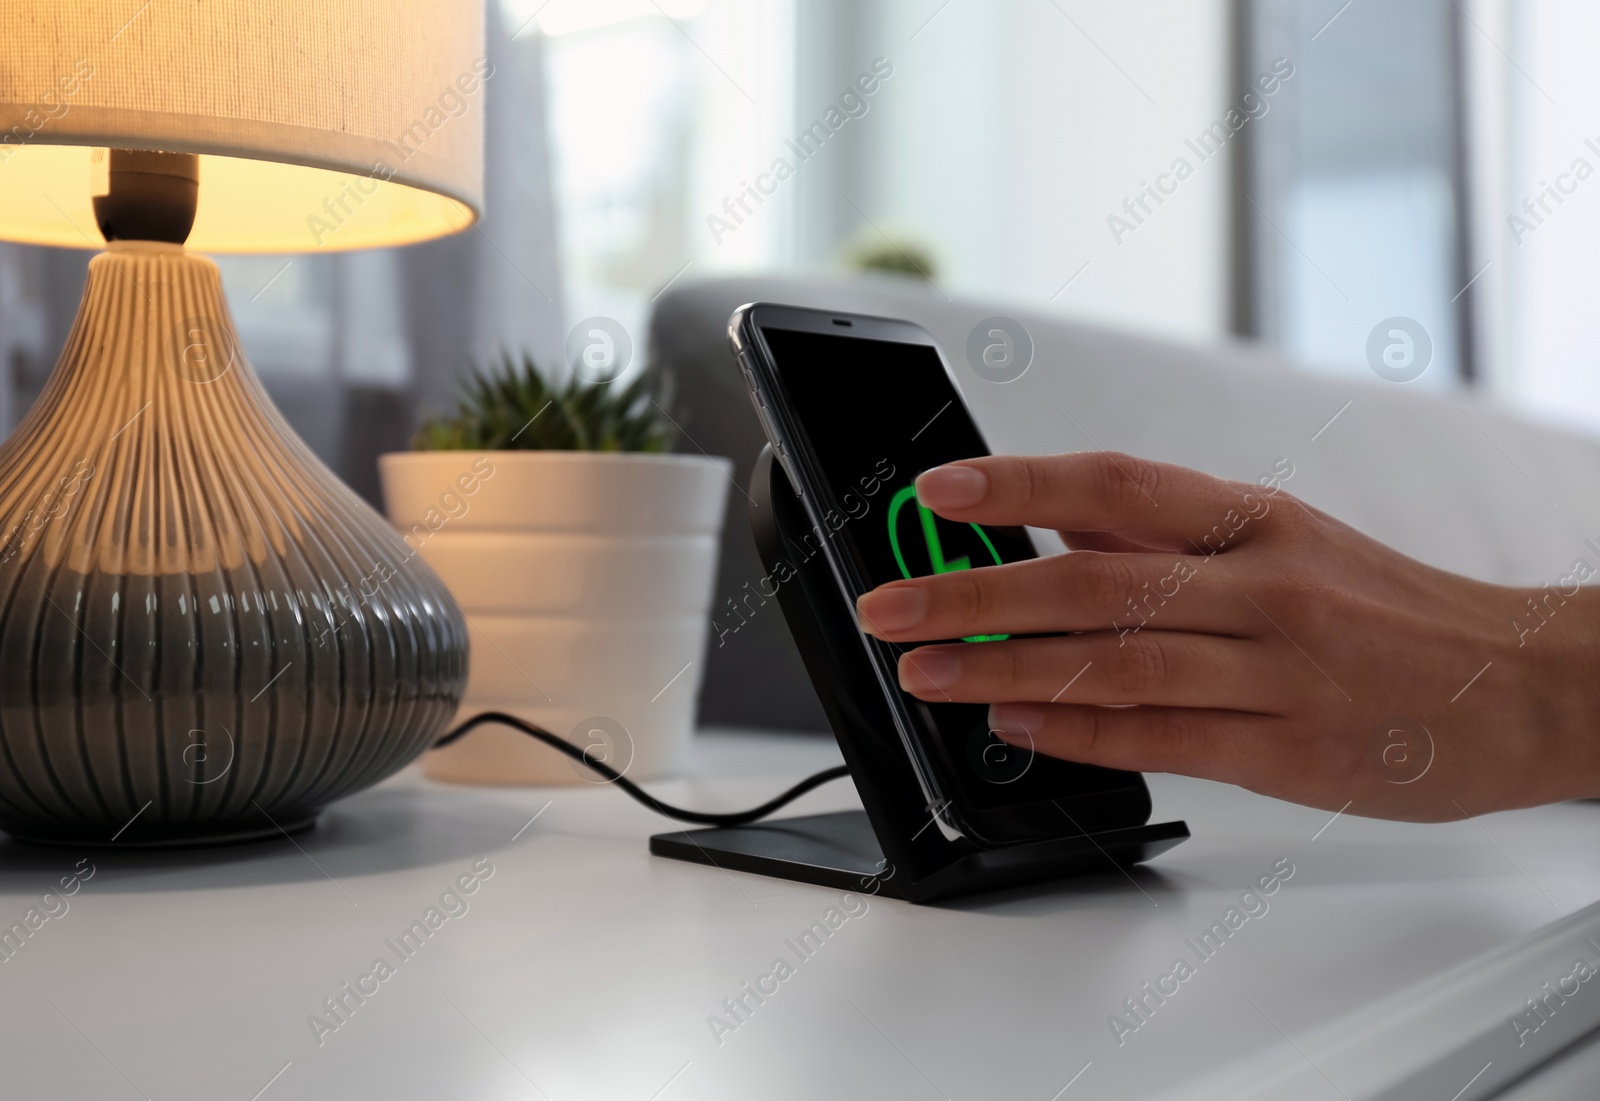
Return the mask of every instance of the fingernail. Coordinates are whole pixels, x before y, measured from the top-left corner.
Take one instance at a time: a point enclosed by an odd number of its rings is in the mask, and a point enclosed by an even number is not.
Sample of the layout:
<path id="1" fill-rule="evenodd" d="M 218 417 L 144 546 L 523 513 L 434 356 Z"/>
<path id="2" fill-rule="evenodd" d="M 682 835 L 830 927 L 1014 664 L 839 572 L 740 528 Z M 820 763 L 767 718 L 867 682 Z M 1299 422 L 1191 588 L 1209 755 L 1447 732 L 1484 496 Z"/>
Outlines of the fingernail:
<path id="1" fill-rule="evenodd" d="M 1036 705 L 1027 703 L 1001 703 L 990 706 L 988 720 L 991 731 L 1003 739 L 1029 739 L 1042 728 L 1044 715 L 1042 709 Z"/>
<path id="2" fill-rule="evenodd" d="M 909 629 L 921 623 L 927 615 L 927 597 L 919 587 L 907 586 L 874 590 L 862 595 L 857 602 L 858 624 L 863 631 L 877 635 Z"/>
<path id="3" fill-rule="evenodd" d="M 950 686 L 960 678 L 961 659 L 954 654 L 944 650 L 920 650 L 905 654 L 899 661 L 899 679 L 902 688 L 909 692 L 940 691 Z"/>
<path id="4" fill-rule="evenodd" d="M 988 477 L 980 470 L 971 466 L 947 465 L 924 472 L 914 481 L 919 502 L 934 510 L 970 507 L 982 501 L 988 490 Z"/>

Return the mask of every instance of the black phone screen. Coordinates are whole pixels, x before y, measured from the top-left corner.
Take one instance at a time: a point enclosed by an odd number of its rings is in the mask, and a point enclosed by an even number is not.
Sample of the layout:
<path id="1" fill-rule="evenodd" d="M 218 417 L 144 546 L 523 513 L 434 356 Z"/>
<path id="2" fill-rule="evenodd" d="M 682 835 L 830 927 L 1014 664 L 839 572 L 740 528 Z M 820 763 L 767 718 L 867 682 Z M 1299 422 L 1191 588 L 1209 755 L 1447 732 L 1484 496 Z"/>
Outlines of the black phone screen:
<path id="1" fill-rule="evenodd" d="M 947 521 L 918 505 L 913 482 L 921 472 L 944 463 L 989 453 L 932 346 L 764 327 L 763 332 L 798 431 L 825 484 L 828 500 L 819 501 L 828 537 L 841 549 L 869 588 L 902 578 L 992 566 L 1037 557 L 1031 543 L 1021 528 L 984 527 Z M 933 748 L 969 807 L 989 809 L 1111 790 L 1128 785 L 1130 773 L 1062 761 L 1010 747 L 989 731 L 985 704 L 926 703 L 902 692 L 906 704 L 937 737 Z M 1006 635 L 978 635 L 962 640 L 974 646 L 1004 642 Z M 896 654 L 912 647 L 891 646 Z"/>

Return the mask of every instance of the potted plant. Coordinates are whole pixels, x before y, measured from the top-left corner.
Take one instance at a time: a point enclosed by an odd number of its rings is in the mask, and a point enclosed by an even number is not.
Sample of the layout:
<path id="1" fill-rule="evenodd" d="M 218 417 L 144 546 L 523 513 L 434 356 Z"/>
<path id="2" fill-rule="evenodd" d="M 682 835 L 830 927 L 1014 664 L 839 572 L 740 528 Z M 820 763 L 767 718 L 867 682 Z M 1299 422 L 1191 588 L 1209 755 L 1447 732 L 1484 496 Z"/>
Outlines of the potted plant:
<path id="1" fill-rule="evenodd" d="M 442 578 L 467 619 L 471 641 L 470 674 L 457 721 L 483 710 L 504 710 L 585 746 L 592 756 L 638 779 L 673 772 L 691 736 L 707 636 L 718 543 L 731 467 L 725 459 L 667 453 L 677 429 L 666 409 L 665 382 L 649 371 L 629 384 L 589 380 L 576 372 L 563 382 L 549 381 L 527 356 L 476 373 L 464 383 L 456 411 L 423 423 L 409 451 L 379 458 L 386 511 L 406 542 Z M 435 779 L 484 784 L 555 784 L 598 779 L 594 774 L 516 730 L 487 726 L 424 758 L 425 771 Z"/>

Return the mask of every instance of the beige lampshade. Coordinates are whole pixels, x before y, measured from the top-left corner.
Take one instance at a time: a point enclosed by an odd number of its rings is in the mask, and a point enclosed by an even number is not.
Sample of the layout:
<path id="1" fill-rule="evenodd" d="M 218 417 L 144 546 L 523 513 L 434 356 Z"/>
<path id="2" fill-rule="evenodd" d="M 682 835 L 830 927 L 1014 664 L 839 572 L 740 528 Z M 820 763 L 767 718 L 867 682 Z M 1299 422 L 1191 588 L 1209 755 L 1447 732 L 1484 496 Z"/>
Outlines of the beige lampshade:
<path id="1" fill-rule="evenodd" d="M 105 148 L 199 153 L 199 204 L 188 247 L 211 252 L 318 252 L 400 244 L 451 234 L 472 225 L 481 211 L 484 100 L 493 72 L 485 56 L 482 0 L 0 0 L 0 239 L 66 247 L 101 248 L 91 197 L 106 186 Z"/>

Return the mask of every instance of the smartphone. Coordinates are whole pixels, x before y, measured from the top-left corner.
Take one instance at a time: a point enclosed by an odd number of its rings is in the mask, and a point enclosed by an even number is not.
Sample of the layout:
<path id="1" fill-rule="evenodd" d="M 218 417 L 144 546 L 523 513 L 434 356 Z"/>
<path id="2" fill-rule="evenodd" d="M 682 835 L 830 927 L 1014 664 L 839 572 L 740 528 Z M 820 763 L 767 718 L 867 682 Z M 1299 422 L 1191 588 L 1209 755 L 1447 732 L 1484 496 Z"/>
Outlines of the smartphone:
<path id="1" fill-rule="evenodd" d="M 920 506 L 913 481 L 930 467 L 989 453 L 945 358 L 929 332 L 910 322 L 760 303 L 743 306 L 730 318 L 730 342 L 767 438 L 802 503 L 851 617 L 857 596 L 895 579 L 959 570 L 987 568 L 1038 557 L 1026 529 L 953 523 Z M 1008 746 L 989 730 L 985 704 L 924 702 L 899 689 L 896 659 L 908 648 L 863 634 L 859 636 L 898 728 L 894 731 L 908 756 L 932 819 L 947 837 L 963 836 L 988 847 L 1144 824 L 1151 802 L 1141 774 L 1072 763 Z M 1005 645 L 1006 635 L 977 635 L 961 640 L 969 645 Z"/>

